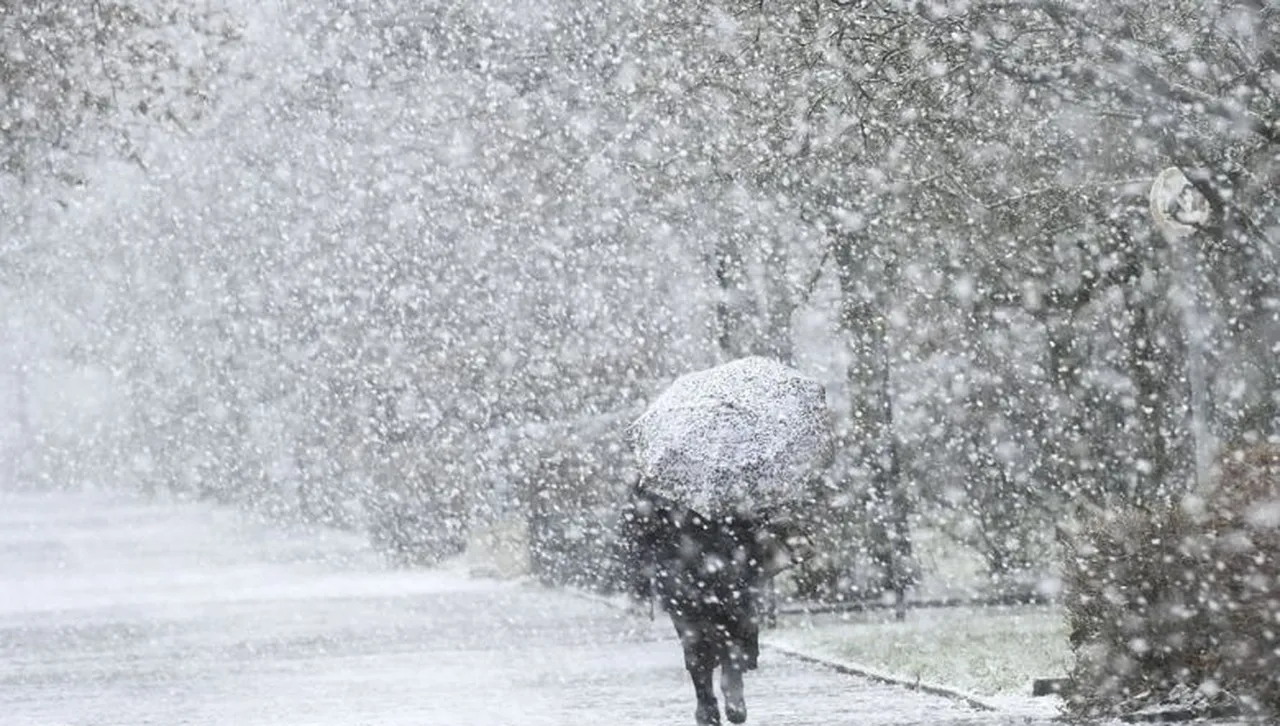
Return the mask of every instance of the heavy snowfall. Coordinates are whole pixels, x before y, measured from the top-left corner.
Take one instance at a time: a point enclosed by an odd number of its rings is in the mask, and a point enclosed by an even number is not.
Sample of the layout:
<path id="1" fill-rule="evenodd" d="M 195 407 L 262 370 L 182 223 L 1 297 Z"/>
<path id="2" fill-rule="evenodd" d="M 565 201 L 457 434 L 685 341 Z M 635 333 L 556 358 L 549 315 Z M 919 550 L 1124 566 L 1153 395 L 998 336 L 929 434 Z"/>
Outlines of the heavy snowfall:
<path id="1" fill-rule="evenodd" d="M 745 685 L 751 724 L 1028 723 L 1055 717 L 1273 717 L 1280 713 L 1280 72 L 1278 0 L 591 0 L 0 0 L 0 722 L 23 724 L 433 724 L 720 723 L 706 702 L 660 562 L 644 571 L 658 590 L 638 589 L 626 505 L 641 490 L 682 498 L 637 431 L 658 411 L 686 408 L 681 377 L 752 359 L 795 372 L 822 403 L 804 473 L 768 462 L 716 478 L 795 495 L 776 511 L 737 514 L 771 534 L 752 565 L 750 614 L 764 648 Z M 668 435 L 692 481 L 716 458 L 694 427 Z M 751 419 L 794 432 L 787 405 L 744 388 Z M 715 521 L 719 490 L 662 506 Z M 695 565 L 711 573 L 734 557 L 699 549 Z M 729 721 L 741 715 L 723 681 L 716 686 Z"/>

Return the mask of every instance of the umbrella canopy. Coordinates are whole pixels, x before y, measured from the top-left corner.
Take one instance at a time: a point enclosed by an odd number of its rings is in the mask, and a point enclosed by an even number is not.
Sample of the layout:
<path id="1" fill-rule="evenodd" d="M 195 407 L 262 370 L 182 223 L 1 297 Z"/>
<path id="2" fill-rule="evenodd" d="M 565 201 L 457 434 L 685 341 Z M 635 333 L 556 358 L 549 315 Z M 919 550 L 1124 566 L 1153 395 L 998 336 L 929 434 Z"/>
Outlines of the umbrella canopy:
<path id="1" fill-rule="evenodd" d="M 648 490 L 705 514 L 781 507 L 803 498 L 810 480 L 828 461 L 832 447 L 829 416 L 824 386 L 793 369 L 768 358 L 750 357 L 679 377 L 628 429 Z"/>

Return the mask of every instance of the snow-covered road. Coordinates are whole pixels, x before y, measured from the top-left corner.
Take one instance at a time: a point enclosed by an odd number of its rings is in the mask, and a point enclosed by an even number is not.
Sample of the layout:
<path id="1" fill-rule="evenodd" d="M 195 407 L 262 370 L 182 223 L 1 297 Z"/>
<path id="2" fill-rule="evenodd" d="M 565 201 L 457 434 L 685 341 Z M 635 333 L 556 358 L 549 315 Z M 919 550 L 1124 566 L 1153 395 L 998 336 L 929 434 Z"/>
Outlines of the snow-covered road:
<path id="1" fill-rule="evenodd" d="M 453 574 L 385 570 L 358 540 L 340 533 L 280 531 L 214 508 L 187 504 L 155 504 L 117 496 L 0 494 L 0 723 L 15 726 L 186 724 L 300 726 L 308 724 L 445 726 L 691 724 L 693 703 L 677 646 L 661 622 L 651 624 L 585 600 L 535 587 L 473 580 Z M 968 709 L 952 701 L 853 678 L 766 651 L 761 668 L 747 683 L 752 724 L 989 724 L 1023 721 Z"/>

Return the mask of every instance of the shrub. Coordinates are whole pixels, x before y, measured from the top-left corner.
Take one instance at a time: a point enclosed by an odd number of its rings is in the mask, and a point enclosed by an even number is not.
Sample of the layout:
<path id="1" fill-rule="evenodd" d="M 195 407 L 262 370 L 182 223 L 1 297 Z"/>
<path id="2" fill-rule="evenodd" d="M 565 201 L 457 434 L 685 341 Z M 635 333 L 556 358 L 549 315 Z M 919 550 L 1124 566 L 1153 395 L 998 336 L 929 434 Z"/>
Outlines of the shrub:
<path id="1" fill-rule="evenodd" d="M 1214 490 L 1152 509 L 1099 514 L 1066 543 L 1065 581 L 1070 640 L 1076 657 L 1067 707 L 1073 715 L 1089 717 L 1121 713 L 1191 698 L 1198 706 L 1231 702 L 1260 715 L 1280 715 L 1280 532 L 1280 446 L 1257 446 L 1232 452 L 1221 460 Z"/>

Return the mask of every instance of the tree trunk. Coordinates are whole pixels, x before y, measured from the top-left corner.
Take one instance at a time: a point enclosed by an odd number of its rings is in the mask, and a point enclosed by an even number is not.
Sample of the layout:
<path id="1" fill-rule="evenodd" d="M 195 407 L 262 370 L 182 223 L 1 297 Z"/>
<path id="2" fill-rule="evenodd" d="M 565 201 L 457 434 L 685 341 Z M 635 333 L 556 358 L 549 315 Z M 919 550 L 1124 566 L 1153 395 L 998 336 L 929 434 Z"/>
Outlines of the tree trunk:
<path id="1" fill-rule="evenodd" d="M 853 355 L 847 371 L 847 379 L 851 396 L 851 422 L 860 429 L 860 441 L 841 441 L 845 449 L 860 449 L 868 470 L 869 556 L 881 575 L 881 588 L 897 597 L 899 619 L 905 616 L 905 592 L 912 582 L 910 562 L 912 551 L 907 519 L 909 504 L 901 481 L 894 424 L 886 317 L 882 297 L 865 289 L 858 274 L 866 266 L 855 248 L 860 240 L 846 235 L 836 243 L 834 255 L 841 292 L 839 323 Z"/>
<path id="2" fill-rule="evenodd" d="M 794 296 L 789 292 L 785 269 L 771 271 L 769 283 L 771 298 L 763 302 L 767 307 L 761 314 L 762 329 L 757 339 L 756 352 L 789 365 L 793 364 L 792 335 L 792 316 L 796 307 Z"/>
<path id="3" fill-rule="evenodd" d="M 1167 367 L 1159 357 L 1161 345 L 1156 338 L 1157 332 L 1152 324 L 1150 304 L 1142 298 L 1129 304 L 1131 327 L 1128 364 L 1134 384 L 1141 440 L 1140 457 L 1149 464 L 1137 472 L 1136 491 L 1131 493 L 1133 501 L 1142 501 L 1157 497 L 1178 467 L 1172 458 L 1165 423 L 1168 411 L 1178 409 L 1170 399 L 1171 388 L 1165 382 L 1169 379 Z"/>
<path id="4" fill-rule="evenodd" d="M 10 485 L 17 488 L 30 487 L 33 471 L 30 458 L 35 449 L 37 439 L 31 419 L 29 399 L 29 370 L 25 360 L 18 360 L 13 367 L 16 398 L 15 403 L 17 426 L 17 442 L 12 447 Z M 20 354 L 26 356 L 25 348 Z"/>
<path id="5" fill-rule="evenodd" d="M 726 361 L 742 357 L 747 354 L 745 297 L 746 271 L 740 243 L 733 235 L 726 235 L 717 246 L 713 270 L 717 288 L 717 295 L 715 311 L 715 335 L 718 350 L 722 359 Z"/>
<path id="6" fill-rule="evenodd" d="M 750 290 L 742 238 L 729 232 L 717 247 L 713 268 L 717 289 L 715 313 L 715 334 L 718 352 L 722 360 L 733 360 L 749 355 L 767 356 L 788 365 L 792 364 L 791 318 L 796 306 L 787 284 L 785 267 L 769 270 L 767 299 L 757 299 Z"/>

